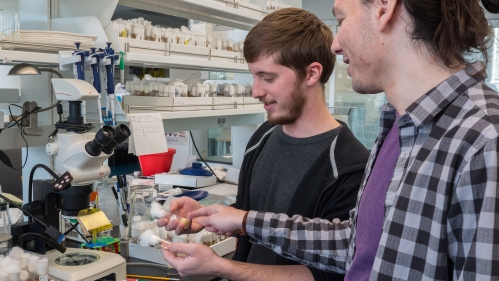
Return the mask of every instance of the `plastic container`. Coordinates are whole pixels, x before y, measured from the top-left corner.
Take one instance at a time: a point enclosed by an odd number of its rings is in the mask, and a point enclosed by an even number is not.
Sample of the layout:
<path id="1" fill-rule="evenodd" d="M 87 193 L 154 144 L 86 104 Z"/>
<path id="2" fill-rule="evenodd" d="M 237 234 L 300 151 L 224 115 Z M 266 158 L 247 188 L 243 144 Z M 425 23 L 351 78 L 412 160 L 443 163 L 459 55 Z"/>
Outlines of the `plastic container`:
<path id="1" fill-rule="evenodd" d="M 198 162 L 193 162 L 192 165 L 192 167 L 188 167 L 183 169 L 179 171 L 180 174 L 196 176 L 213 176 L 213 173 L 210 171 L 203 168 L 202 169 L 202 164 Z"/>
<path id="2" fill-rule="evenodd" d="M 80 248 L 85 249 L 90 249 L 100 251 L 115 253 L 120 253 L 120 239 L 107 236 L 106 236 L 98 238 L 94 243 L 89 244 L 85 243 L 80 243 Z"/>
<path id="3" fill-rule="evenodd" d="M 159 173 L 165 172 L 169 172 L 172 164 L 174 154 L 176 153 L 176 149 L 172 148 L 168 148 L 168 152 L 156 154 L 153 154 L 138 156 L 141 168 L 142 174 L 144 176 L 150 176 Z"/>
<path id="4" fill-rule="evenodd" d="M 17 13 L 11 13 L 4 11 L 0 11 L 0 40 L 2 39 L 19 40 L 20 36 L 20 15 Z"/>

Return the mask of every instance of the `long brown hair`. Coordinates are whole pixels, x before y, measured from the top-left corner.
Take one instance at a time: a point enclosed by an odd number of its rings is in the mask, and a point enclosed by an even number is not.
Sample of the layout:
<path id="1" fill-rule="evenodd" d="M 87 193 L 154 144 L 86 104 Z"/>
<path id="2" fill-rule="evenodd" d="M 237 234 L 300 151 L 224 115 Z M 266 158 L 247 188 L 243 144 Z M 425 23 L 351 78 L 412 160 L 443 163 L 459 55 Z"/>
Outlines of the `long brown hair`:
<path id="1" fill-rule="evenodd" d="M 488 43 L 491 37 L 491 29 L 485 16 L 483 9 L 479 4 L 479 0 L 402 0 L 403 5 L 409 14 L 412 20 L 412 24 L 409 28 L 408 31 L 415 42 L 422 42 L 427 48 L 431 55 L 446 67 L 454 67 L 458 64 L 464 64 L 468 63 L 467 55 L 473 53 L 481 53 L 486 61 L 488 61 L 487 51 L 490 46 Z M 498 9 L 497 0 L 482 0 L 491 12 Z M 362 0 L 365 5 L 373 0 Z"/>
<path id="2" fill-rule="evenodd" d="M 333 35 L 331 29 L 321 21 L 318 17 L 311 13 L 302 9 L 294 8 L 287 8 L 273 12 L 265 17 L 264 19 L 251 29 L 246 38 L 244 44 L 244 56 L 247 62 L 252 63 L 256 61 L 263 56 L 270 56 L 274 55 L 276 63 L 293 69 L 299 78 L 302 79 L 306 76 L 306 69 L 311 63 L 316 62 L 321 63 L 323 70 L 320 80 L 325 85 L 332 74 L 335 62 L 335 56 L 330 49 L 333 39 Z"/>

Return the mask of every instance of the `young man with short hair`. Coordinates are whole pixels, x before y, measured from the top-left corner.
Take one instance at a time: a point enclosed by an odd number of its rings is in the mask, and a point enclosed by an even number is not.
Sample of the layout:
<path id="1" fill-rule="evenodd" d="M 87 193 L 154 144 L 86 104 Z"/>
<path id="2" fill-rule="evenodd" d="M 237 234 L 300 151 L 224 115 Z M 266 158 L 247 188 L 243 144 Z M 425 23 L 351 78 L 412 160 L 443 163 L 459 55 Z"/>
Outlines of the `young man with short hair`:
<path id="1" fill-rule="evenodd" d="M 336 121 L 327 108 L 324 93 L 324 85 L 332 74 L 336 56 L 329 51 L 333 38 L 331 30 L 313 14 L 301 9 L 290 8 L 273 12 L 267 16 L 250 31 L 245 41 L 244 55 L 254 79 L 252 96 L 261 100 L 268 115 L 268 121 L 258 128 L 248 143 L 240 175 L 236 207 L 241 210 L 255 210 L 284 213 L 291 216 L 297 214 L 331 220 L 338 217 L 348 220 L 348 213 L 354 206 L 369 152 L 353 135 L 346 124 Z M 234 258 L 237 262 L 229 261 L 215 256 L 213 252 L 200 245 L 183 245 L 181 250 L 189 255 L 185 260 L 175 261 L 170 260 L 166 252 L 164 257 L 183 274 L 213 274 L 237 280 L 288 280 L 293 277 L 302 280 L 343 280 L 343 274 L 329 273 L 299 265 L 294 261 L 282 257 L 263 246 L 250 243 L 247 236 L 239 236 L 237 248 Z M 170 211 L 185 215 L 201 207 L 198 203 L 185 198 L 172 202 Z M 191 232 L 198 232 L 201 228 L 194 223 Z M 159 221 L 161 227 L 168 221 Z M 166 229 L 175 228 L 173 224 Z M 229 270 L 233 266 L 238 269 Z"/>

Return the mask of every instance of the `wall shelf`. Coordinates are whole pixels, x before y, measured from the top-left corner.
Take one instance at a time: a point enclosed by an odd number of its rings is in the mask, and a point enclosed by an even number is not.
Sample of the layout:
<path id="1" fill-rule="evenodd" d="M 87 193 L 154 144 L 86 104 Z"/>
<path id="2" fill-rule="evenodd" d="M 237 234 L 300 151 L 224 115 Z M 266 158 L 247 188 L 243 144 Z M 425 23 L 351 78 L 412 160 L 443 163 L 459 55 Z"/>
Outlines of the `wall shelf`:
<path id="1" fill-rule="evenodd" d="M 220 127 L 227 127 L 260 124 L 266 121 L 265 109 L 261 108 L 249 108 L 247 109 L 236 109 L 214 110 L 185 111 L 171 112 L 159 112 L 163 119 L 163 123 L 165 132 L 169 132 L 208 129 Z M 129 114 L 125 115 L 118 115 L 116 120 L 120 123 L 128 123 L 130 118 Z"/>
<path id="2" fill-rule="evenodd" d="M 226 6 L 224 2 L 209 0 L 119 0 L 119 5 L 122 5 L 153 12 L 166 14 L 218 24 L 244 30 L 249 30 L 260 21 L 264 18 L 264 17 L 253 12 L 249 12 L 242 9 L 237 9 L 233 7 Z"/>
<path id="3" fill-rule="evenodd" d="M 7 63 L 14 63 L 25 62 L 35 64 L 40 64 L 58 66 L 58 54 L 41 53 L 35 52 L 14 51 L 10 50 L 0 50 L 0 62 Z"/>
<path id="4" fill-rule="evenodd" d="M 250 114 L 262 114 L 266 112 L 263 108 L 250 108 L 232 109 L 210 110 L 203 110 L 181 111 L 173 111 L 169 112 L 161 111 L 156 112 L 161 114 L 163 120 L 168 120 L 170 121 L 179 119 L 194 118 L 214 117 L 225 116 L 243 115 Z M 130 114 L 126 114 L 124 115 L 119 115 L 118 121 L 125 122 L 129 122 L 130 118 Z M 148 111 L 147 113 L 155 112 L 153 111 Z M 134 113 L 137 114 L 142 114 L 140 113 Z"/>
<path id="5" fill-rule="evenodd" d="M 160 67 L 182 69 L 205 70 L 229 72 L 234 72 L 249 73 L 247 64 L 242 64 L 226 62 L 214 61 L 191 58 L 184 58 L 143 54 L 135 53 L 126 53 L 126 65 L 153 67 Z"/>

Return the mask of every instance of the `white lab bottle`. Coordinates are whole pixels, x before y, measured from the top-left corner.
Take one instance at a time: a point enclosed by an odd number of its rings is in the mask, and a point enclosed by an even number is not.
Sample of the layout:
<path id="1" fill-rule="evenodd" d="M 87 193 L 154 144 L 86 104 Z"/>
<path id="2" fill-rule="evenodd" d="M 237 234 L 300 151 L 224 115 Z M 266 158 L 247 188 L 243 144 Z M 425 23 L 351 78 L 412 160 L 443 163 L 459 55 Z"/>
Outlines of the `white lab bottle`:
<path id="1" fill-rule="evenodd" d="M 137 243 L 137 240 L 139 236 L 138 233 L 137 226 L 141 221 L 142 220 L 141 216 L 134 216 L 132 219 L 132 230 L 131 239 L 133 243 Z"/>
<path id="2" fill-rule="evenodd" d="M 48 281 L 48 259 L 45 257 L 38 260 L 37 261 L 37 273 L 38 281 Z"/>
<path id="3" fill-rule="evenodd" d="M 28 259 L 28 267 L 29 279 L 35 279 L 37 274 L 37 261 L 39 258 L 39 256 L 33 255 L 31 255 Z"/>

